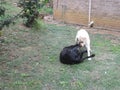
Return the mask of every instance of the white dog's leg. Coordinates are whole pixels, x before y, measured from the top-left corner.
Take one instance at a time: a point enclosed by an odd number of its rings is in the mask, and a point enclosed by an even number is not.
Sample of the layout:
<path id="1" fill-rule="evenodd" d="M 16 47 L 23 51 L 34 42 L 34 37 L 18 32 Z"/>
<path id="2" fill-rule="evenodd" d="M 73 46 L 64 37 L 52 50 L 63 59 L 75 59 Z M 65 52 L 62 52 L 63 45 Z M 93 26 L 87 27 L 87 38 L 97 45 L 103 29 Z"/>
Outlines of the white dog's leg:
<path id="1" fill-rule="evenodd" d="M 90 45 L 87 45 L 86 47 L 87 49 L 87 53 L 89 57 L 90 55 L 90 50 L 91 52 Z M 91 58 L 88 58 L 88 60 L 91 60 Z"/>
<path id="2" fill-rule="evenodd" d="M 90 56 L 90 51 L 88 49 L 87 54 L 88 52 L 88 56 Z M 88 58 L 88 60 L 91 60 L 91 58 Z"/>

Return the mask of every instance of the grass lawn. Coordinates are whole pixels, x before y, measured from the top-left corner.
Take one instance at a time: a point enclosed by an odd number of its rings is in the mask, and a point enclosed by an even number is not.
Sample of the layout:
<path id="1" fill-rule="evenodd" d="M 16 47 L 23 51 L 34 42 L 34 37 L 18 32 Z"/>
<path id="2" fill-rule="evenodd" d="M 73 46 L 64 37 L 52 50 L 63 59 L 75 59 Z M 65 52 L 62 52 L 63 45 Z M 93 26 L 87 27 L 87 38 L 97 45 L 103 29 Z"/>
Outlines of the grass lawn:
<path id="1" fill-rule="evenodd" d="M 3 90 L 57 90 L 119 90 L 120 88 L 120 54 L 120 47 L 119 43 L 117 44 L 112 43 L 113 37 L 108 35 L 94 34 L 90 33 L 91 41 L 92 39 L 91 46 L 91 47 L 96 55 L 97 56 L 90 61 L 87 60 L 80 64 L 76 65 L 65 65 L 60 63 L 59 60 L 59 54 L 63 47 L 73 44 L 74 44 L 74 39 L 77 31 L 74 27 L 70 26 L 63 26 L 51 24 L 46 24 L 46 28 L 42 30 L 37 31 L 35 30 L 31 30 L 17 23 L 15 26 L 10 26 L 10 28 L 5 28 L 3 32 L 4 32 L 4 36 L 6 37 L 5 41 L 6 42 L 1 45 L 2 46 L 0 52 L 0 89 Z"/>
<path id="2" fill-rule="evenodd" d="M 75 65 L 65 65 L 60 63 L 59 60 L 59 56 L 60 52 L 63 48 L 64 47 L 75 43 L 74 40 L 77 30 L 75 27 L 68 25 L 63 25 L 45 24 L 46 28 L 44 28 L 40 30 L 36 30 L 24 27 L 21 20 L 18 20 L 15 25 L 12 25 L 8 28 L 4 28 L 3 31 L 3 35 L 5 38 L 5 42 L 1 44 L 0 45 L 0 90 L 120 90 L 120 40 L 118 37 L 106 34 L 99 34 L 93 33 L 92 29 L 89 30 L 91 41 L 91 47 L 93 51 L 96 55 L 91 61 L 85 60 L 83 63 Z"/>

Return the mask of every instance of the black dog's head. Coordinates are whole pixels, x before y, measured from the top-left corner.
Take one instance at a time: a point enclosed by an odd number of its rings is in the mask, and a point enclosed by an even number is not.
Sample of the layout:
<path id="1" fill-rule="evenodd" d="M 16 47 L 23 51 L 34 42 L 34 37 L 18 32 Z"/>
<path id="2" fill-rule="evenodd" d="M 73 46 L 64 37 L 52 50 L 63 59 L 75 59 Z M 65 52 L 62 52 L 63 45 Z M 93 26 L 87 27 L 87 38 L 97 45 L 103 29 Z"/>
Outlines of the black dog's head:
<path id="1" fill-rule="evenodd" d="M 83 62 L 86 58 L 93 57 L 96 55 L 94 54 L 92 55 L 88 57 L 89 56 L 85 57 L 82 57 L 86 54 L 87 54 L 87 51 L 85 47 L 80 47 L 77 43 L 76 45 L 72 45 L 64 48 L 63 49 L 60 53 L 60 62 L 64 64 L 72 64 L 70 65 L 75 64 L 77 64 Z"/>

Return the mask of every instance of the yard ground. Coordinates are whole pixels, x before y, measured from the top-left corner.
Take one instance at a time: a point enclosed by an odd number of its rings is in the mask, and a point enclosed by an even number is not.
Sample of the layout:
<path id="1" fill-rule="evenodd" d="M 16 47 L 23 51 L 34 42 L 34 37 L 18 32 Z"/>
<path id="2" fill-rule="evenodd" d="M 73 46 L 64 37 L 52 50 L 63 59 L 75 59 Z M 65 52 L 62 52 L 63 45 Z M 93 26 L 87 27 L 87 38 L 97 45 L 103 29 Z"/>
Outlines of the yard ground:
<path id="1" fill-rule="evenodd" d="M 76 43 L 74 41 L 74 39 L 77 31 L 80 26 L 69 25 L 65 24 L 57 23 L 51 23 L 53 24 L 47 22 L 44 27 L 47 27 L 40 30 L 35 30 L 28 28 L 24 27 L 20 22 L 15 24 L 17 25 L 11 26 L 8 28 L 4 28 L 3 32 L 4 34 L 5 42 L 1 44 L 0 53 L 0 89 L 3 90 L 22 90 L 20 89 L 27 90 L 119 90 L 120 88 L 120 40 L 119 35 L 118 37 L 119 32 L 117 32 L 117 35 L 112 33 L 113 32 L 105 31 L 98 29 L 87 29 L 90 34 L 91 42 L 91 47 L 96 56 L 90 61 L 87 60 L 80 64 L 76 65 L 64 65 L 59 62 L 59 54 L 63 47 Z"/>
<path id="2" fill-rule="evenodd" d="M 65 65 L 60 63 L 59 60 L 59 56 L 60 52 L 63 48 L 64 47 L 75 43 L 74 40 L 77 30 L 82 27 L 80 26 L 68 24 L 64 24 L 50 20 L 46 19 L 44 27 L 40 30 L 37 30 L 24 27 L 21 20 L 18 20 L 15 25 L 12 25 L 8 28 L 4 28 L 3 31 L 3 36 L 1 37 L 4 37 L 5 41 L 4 43 L 0 43 L 0 90 L 120 90 L 120 36 L 120 32 L 116 32 L 108 30 L 92 28 L 91 29 L 86 28 L 90 35 L 92 52 L 96 54 L 96 55 L 91 61 L 85 60 L 83 63 L 75 65 Z"/>

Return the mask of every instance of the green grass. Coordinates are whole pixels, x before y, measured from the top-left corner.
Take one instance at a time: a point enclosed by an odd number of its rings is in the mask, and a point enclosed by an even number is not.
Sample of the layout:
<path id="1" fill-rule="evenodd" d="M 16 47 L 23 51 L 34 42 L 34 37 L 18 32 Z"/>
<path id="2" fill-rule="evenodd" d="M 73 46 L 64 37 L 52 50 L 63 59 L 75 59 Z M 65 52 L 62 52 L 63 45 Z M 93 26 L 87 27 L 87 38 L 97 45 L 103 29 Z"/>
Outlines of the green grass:
<path id="1" fill-rule="evenodd" d="M 92 41 L 91 43 L 93 51 L 96 55 L 96 57 L 91 61 L 87 61 L 87 60 L 80 64 L 76 65 L 64 65 L 59 62 L 59 54 L 63 47 L 69 45 L 74 44 L 74 39 L 77 31 L 75 28 L 68 26 L 58 26 L 51 24 L 47 24 L 45 30 L 36 31 L 34 30 L 30 30 L 29 28 L 21 27 L 23 28 L 18 28 L 18 26 L 10 27 L 7 31 L 5 28 L 4 33 L 7 39 L 2 47 L 2 49 L 4 54 L 1 55 L 0 60 L 0 77 L 1 81 L 0 84 L 0 88 L 3 90 L 19 90 L 23 89 L 30 90 L 80 90 L 119 90 L 120 88 L 120 76 L 119 67 L 120 63 L 119 58 L 120 58 L 119 54 L 120 52 L 119 50 L 120 46 L 118 45 L 114 46 L 107 37 L 108 36 L 97 34 L 90 34 L 91 39 Z M 8 32 L 9 29 L 9 34 Z"/>
<path id="2" fill-rule="evenodd" d="M 53 9 L 49 7 L 49 8 L 45 6 L 44 6 L 40 8 L 39 11 L 40 13 L 47 14 L 51 14 L 52 16 L 53 12 Z"/>
<path id="3" fill-rule="evenodd" d="M 6 11 L 5 9 L 5 14 L 9 16 L 11 16 L 15 15 L 21 11 L 21 9 L 20 8 L 15 6 L 14 3 L 18 1 L 16 0 L 12 1 L 12 0 L 9 2 L 9 0 L 4 0 L 7 2 L 2 4 L 1 4 L 4 8 L 5 6 Z"/>
<path id="4" fill-rule="evenodd" d="M 80 64 L 74 65 L 65 65 L 60 63 L 59 60 L 59 56 L 60 52 L 63 48 L 64 47 L 75 43 L 74 40 L 77 31 L 74 27 L 67 25 L 61 25 L 47 24 L 44 26 L 46 27 L 39 30 L 34 30 L 35 28 L 32 29 L 24 27 L 21 20 L 17 20 L 16 24 L 12 25 L 8 28 L 4 28 L 3 30 L 3 34 L 5 38 L 5 42 L 2 44 L 0 44 L 0 90 L 119 90 L 120 88 L 120 43 L 116 44 L 112 43 L 112 38 L 115 37 L 117 40 L 117 37 L 108 35 L 94 34 L 90 33 L 91 43 L 92 52 L 96 54 L 95 58 L 94 58 L 90 61 L 87 60 Z"/>

